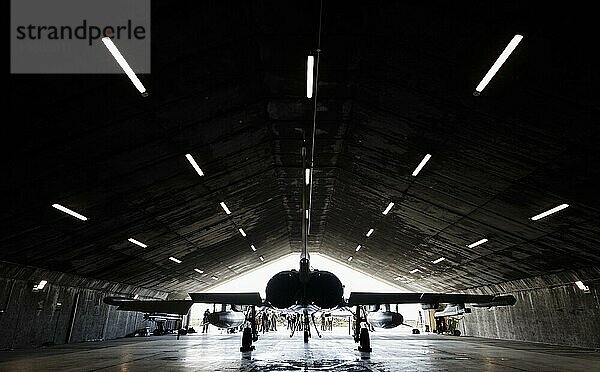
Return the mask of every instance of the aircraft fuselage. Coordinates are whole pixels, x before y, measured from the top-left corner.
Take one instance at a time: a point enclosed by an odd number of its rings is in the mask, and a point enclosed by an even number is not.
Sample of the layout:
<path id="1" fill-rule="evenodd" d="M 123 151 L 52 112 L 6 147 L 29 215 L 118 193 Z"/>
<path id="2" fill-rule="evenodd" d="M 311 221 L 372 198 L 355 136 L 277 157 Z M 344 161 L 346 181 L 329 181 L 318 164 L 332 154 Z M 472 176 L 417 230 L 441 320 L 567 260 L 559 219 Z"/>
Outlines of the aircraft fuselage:
<path id="1" fill-rule="evenodd" d="M 309 305 L 314 305 L 323 309 L 328 309 L 333 308 L 343 302 L 343 286 L 340 280 L 332 272 L 315 270 L 306 272 L 299 272 L 295 270 L 283 271 L 273 276 L 267 284 L 266 291 L 266 301 L 275 307 L 282 309 L 297 305 L 305 307 Z"/>

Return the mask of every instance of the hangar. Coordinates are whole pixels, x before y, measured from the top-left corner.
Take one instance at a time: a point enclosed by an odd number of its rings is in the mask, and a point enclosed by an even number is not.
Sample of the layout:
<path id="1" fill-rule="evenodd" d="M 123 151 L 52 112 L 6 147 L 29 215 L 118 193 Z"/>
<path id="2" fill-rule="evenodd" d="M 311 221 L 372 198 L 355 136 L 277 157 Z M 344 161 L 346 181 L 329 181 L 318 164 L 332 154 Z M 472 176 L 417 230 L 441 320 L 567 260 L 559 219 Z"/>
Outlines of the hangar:
<path id="1" fill-rule="evenodd" d="M 0 280 L 0 369 L 67 370 L 89 369 L 268 370 L 389 370 L 468 369 L 575 370 L 600 368 L 600 304 L 598 293 L 600 275 L 599 130 L 598 78 L 593 50 L 597 33 L 592 9 L 510 1 L 442 3 L 308 1 L 211 1 L 191 3 L 151 2 L 151 72 L 137 74 L 136 86 L 125 73 L 97 74 L 10 73 L 10 119 L 6 119 Z M 192 297 L 291 254 L 303 261 L 308 250 L 398 288 L 400 294 L 416 293 L 429 315 L 441 310 L 441 302 L 451 302 L 461 320 L 461 336 L 440 334 L 434 319 L 419 334 L 371 333 L 373 352 L 358 351 L 352 337 L 331 336 L 306 342 L 283 333 L 260 335 L 249 356 L 239 352 L 241 333 L 193 334 L 122 338 L 137 330 L 159 324 L 145 311 L 122 311 L 104 300 L 177 304 L 215 297 Z M 116 65 L 114 47 L 134 66 L 140 62 L 117 41 L 96 40 L 91 44 L 105 55 L 95 62 Z M 372 301 L 357 298 L 340 303 L 361 308 L 353 315 L 374 311 Z M 499 304 L 497 296 L 512 296 L 514 305 L 470 307 L 467 302 Z M 181 330 L 190 315 L 177 314 L 169 323 Z M 447 301 L 426 298 L 428 293 L 463 296 Z M 407 296 L 379 300 L 392 308 Z M 246 298 L 246 315 L 259 304 Z"/>

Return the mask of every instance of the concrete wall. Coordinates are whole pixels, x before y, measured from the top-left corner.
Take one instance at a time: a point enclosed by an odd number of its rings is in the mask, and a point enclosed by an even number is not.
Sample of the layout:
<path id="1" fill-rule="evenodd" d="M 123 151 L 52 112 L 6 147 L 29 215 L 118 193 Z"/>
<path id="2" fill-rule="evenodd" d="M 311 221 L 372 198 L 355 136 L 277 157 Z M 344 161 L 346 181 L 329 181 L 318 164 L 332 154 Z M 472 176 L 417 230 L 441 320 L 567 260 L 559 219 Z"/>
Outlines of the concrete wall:
<path id="1" fill-rule="evenodd" d="M 69 342 L 77 342 L 117 338 L 150 324 L 144 320 L 142 313 L 117 311 L 115 307 L 104 304 L 102 300 L 105 296 L 124 295 L 138 295 L 139 299 L 150 298 L 166 298 L 166 293 L 121 284 L 89 279 L 73 275 L 17 265 L 0 261 L 0 349 L 7 349 L 39 347 L 46 343 L 62 344 L 67 342 L 69 331 L 73 322 Z M 42 279 L 49 281 L 44 289 L 36 292 L 31 289 Z"/>
<path id="2" fill-rule="evenodd" d="M 508 282 L 497 285 L 474 289 L 470 293 L 511 293 L 518 299 L 514 306 L 485 309 L 472 308 L 472 313 L 464 316 L 460 328 L 464 335 L 492 338 L 527 341 L 592 348 L 600 348 L 600 268 L 591 268 L 583 270 L 537 277 Z M 590 288 L 590 293 L 585 293 L 573 283 L 578 280 L 583 281 Z"/>

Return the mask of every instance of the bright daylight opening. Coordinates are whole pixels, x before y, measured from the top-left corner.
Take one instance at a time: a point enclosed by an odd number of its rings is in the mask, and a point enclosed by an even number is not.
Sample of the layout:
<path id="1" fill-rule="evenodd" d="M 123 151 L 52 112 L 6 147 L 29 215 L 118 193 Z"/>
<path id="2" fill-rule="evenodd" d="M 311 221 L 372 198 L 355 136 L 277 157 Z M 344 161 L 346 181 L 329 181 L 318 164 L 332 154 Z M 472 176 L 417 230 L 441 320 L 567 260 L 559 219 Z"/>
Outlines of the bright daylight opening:
<path id="1" fill-rule="evenodd" d="M 344 286 L 344 299 L 348 298 L 350 292 L 405 292 L 404 288 L 383 282 L 356 270 L 346 265 L 341 264 L 321 254 L 311 253 L 311 268 L 331 272 L 337 276 Z M 210 288 L 205 292 L 259 292 L 262 298 L 265 299 L 265 290 L 268 280 L 278 272 L 293 269 L 299 269 L 299 254 L 290 254 L 278 259 L 264 264 L 259 268 L 249 272 L 229 281 L 222 283 Z M 376 329 L 376 332 L 390 332 L 411 333 L 414 326 L 418 327 L 417 323 L 423 323 L 427 316 L 426 312 L 422 310 L 419 304 L 403 304 L 398 306 L 397 311 L 404 316 L 404 323 L 411 327 L 401 325 L 392 329 Z M 203 304 L 196 304 L 192 306 L 190 314 L 190 326 L 194 327 L 199 333 L 202 328 L 203 314 L 207 309 L 211 312 L 221 310 L 221 305 Z M 348 332 L 348 317 L 334 317 L 333 332 Z M 279 332 L 286 332 L 285 319 L 282 314 L 278 319 L 277 328 Z M 211 325 L 208 333 L 225 333 L 227 330 L 221 330 Z M 396 311 L 396 305 L 392 305 L 390 311 Z"/>

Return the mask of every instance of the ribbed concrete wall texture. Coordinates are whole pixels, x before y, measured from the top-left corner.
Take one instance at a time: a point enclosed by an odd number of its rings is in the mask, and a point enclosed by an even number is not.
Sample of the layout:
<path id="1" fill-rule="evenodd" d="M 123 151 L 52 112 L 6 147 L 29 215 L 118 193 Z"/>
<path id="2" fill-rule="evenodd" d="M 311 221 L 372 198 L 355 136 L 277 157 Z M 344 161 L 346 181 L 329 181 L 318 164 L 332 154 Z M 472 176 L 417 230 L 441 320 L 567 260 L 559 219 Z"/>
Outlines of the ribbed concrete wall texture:
<path id="1" fill-rule="evenodd" d="M 103 304 L 102 299 L 106 296 L 131 296 L 136 295 L 140 298 L 164 298 L 167 294 L 159 292 L 116 283 L 86 279 L 78 276 L 3 263 L 0 264 L 0 349 L 34 348 L 50 344 L 57 344 L 118 338 L 146 326 L 154 327 L 152 323 L 144 320 L 142 313 L 117 311 L 116 307 Z M 32 287 L 42 279 L 49 281 L 42 291 L 34 291 Z"/>
<path id="2" fill-rule="evenodd" d="M 460 328 L 464 335 L 512 340 L 530 341 L 551 344 L 595 348 L 600 348 L 600 291 L 599 286 L 600 268 L 593 268 L 580 271 L 543 276 L 508 282 L 493 286 L 479 288 L 471 292 L 478 293 L 512 293 L 517 299 L 515 306 L 499 307 L 490 309 L 472 308 L 472 313 L 465 315 Z M 573 283 L 581 279 L 589 288 L 589 293 L 580 289 Z"/>

